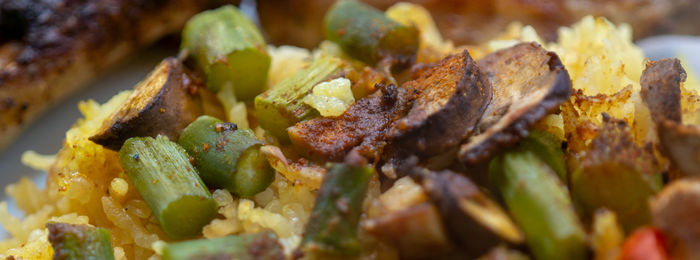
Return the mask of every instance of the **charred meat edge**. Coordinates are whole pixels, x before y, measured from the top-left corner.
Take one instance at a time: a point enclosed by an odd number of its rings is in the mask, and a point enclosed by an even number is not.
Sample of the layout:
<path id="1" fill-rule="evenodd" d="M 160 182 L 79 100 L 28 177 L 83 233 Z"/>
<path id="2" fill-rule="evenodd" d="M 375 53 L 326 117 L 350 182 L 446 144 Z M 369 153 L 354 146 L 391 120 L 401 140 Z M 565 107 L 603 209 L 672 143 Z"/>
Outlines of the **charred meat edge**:
<path id="1" fill-rule="evenodd" d="M 406 116 L 399 120 L 392 123 L 386 135 L 391 146 L 397 150 L 406 151 L 421 157 L 430 157 L 455 147 L 471 135 L 491 99 L 491 85 L 486 74 L 477 65 L 465 49 L 461 54 L 450 56 L 444 59 L 436 66 L 424 73 L 417 79 L 406 83 L 405 88 L 416 89 L 418 94 Z"/>
<path id="2" fill-rule="evenodd" d="M 198 116 L 202 114 L 201 102 L 195 94 L 200 90 L 196 80 L 192 76 L 187 74 L 183 65 L 177 58 L 167 58 L 160 63 L 142 82 L 138 83 L 133 92 L 124 102 L 119 109 L 113 112 L 104 122 L 95 135 L 88 139 L 111 150 L 119 150 L 124 142 L 129 138 L 135 137 L 164 135 L 175 141 L 183 129 Z"/>
<path id="3" fill-rule="evenodd" d="M 480 60 L 479 64 L 490 77 L 494 96 L 478 128 L 485 129 L 483 133 L 474 136 L 465 144 L 460 147 L 459 158 L 465 165 L 474 165 L 488 159 L 499 150 L 513 145 L 529 134 L 529 129 L 538 121 L 550 113 L 554 112 L 570 97 L 572 90 L 572 84 L 569 75 L 556 53 L 546 51 L 536 43 L 522 43 L 513 47 L 493 53 Z M 535 89 L 518 98 L 511 96 L 508 100 L 504 97 L 496 97 L 497 93 L 513 95 L 518 92 L 509 90 L 505 88 L 523 88 L 532 83 L 541 83 Z M 532 64 L 533 61 L 521 56 L 528 53 L 542 57 L 544 64 Z M 545 71 L 531 71 L 525 70 L 527 65 L 546 66 Z M 522 78 L 530 79 L 517 85 L 509 84 L 509 81 L 516 81 Z M 505 113 L 501 115 L 496 114 L 497 120 L 489 120 L 490 112 Z M 511 65 L 510 71 L 515 74 L 507 75 L 499 70 L 505 70 Z M 492 124 L 486 128 L 481 124 Z"/>

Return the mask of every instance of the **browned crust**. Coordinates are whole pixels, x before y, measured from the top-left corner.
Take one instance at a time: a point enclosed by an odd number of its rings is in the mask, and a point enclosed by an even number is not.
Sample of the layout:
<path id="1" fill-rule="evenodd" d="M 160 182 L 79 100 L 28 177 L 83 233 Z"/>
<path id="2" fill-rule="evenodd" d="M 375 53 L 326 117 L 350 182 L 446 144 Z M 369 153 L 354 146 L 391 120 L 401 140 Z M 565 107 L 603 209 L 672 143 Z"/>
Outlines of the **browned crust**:
<path id="1" fill-rule="evenodd" d="M 32 10 L 45 12 L 45 20 L 36 22 L 22 39 L 14 39 L 0 46 L 0 118 L 0 150 L 8 145 L 20 132 L 28 124 L 49 107 L 79 89 L 98 75 L 126 58 L 130 53 L 168 33 L 176 32 L 193 15 L 204 8 L 206 0 L 144 0 L 112 1 L 103 0 L 95 1 L 40 1 L 39 5 L 35 1 L 21 0 L 4 2 L 35 4 Z"/>
<path id="2" fill-rule="evenodd" d="M 570 97 L 572 90 L 572 84 L 568 73 L 555 53 L 546 51 L 536 43 L 522 43 L 510 48 L 493 53 L 480 60 L 479 64 L 485 72 L 489 75 L 493 90 L 494 96 L 478 127 L 484 132 L 471 138 L 468 143 L 461 146 L 459 153 L 460 161 L 468 165 L 473 165 L 490 158 L 493 154 L 502 149 L 513 145 L 529 134 L 529 130 L 534 124 L 545 116 L 555 111 Z"/>
<path id="3" fill-rule="evenodd" d="M 357 146 L 363 146 L 358 152 L 370 157 L 382 146 L 385 131 L 390 124 L 404 114 L 407 109 L 411 94 L 403 88 L 398 88 L 394 85 L 382 86 L 379 91 L 359 100 L 338 118 L 317 118 L 301 122 L 288 129 L 291 141 L 306 157 L 337 161 L 342 160 L 351 149 Z"/>
<path id="4" fill-rule="evenodd" d="M 398 121 L 393 122 L 386 135 L 393 148 L 423 157 L 430 157 L 454 148 L 471 135 L 491 99 L 491 85 L 486 74 L 482 72 L 466 50 L 460 54 L 447 57 L 429 71 L 422 73 L 420 78 L 406 83 L 404 87 L 410 89 L 417 89 L 419 93 L 407 115 Z"/>

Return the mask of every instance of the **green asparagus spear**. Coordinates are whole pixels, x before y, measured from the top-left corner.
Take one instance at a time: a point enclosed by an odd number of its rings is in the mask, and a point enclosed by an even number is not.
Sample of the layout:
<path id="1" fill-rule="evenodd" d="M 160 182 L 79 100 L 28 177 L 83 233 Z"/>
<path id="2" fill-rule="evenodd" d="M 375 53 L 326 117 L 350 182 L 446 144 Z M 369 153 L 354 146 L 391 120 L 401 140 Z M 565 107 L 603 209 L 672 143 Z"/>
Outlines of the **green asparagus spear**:
<path id="1" fill-rule="evenodd" d="M 52 246 L 54 251 L 53 259 L 78 260 L 113 260 L 114 258 L 110 235 L 109 231 L 104 228 L 98 228 L 87 225 L 78 225 L 63 223 L 48 223 L 46 226 L 49 232 L 48 239 Z"/>
<path id="2" fill-rule="evenodd" d="M 492 160 L 490 164 L 490 176 L 498 189 L 514 219 L 524 232 L 526 240 L 536 259 L 546 260 L 551 259 L 584 259 L 586 255 L 586 236 L 574 211 L 566 190 L 549 167 L 532 152 L 520 149 L 507 152 Z"/>
<path id="3" fill-rule="evenodd" d="M 252 196 L 268 187 L 274 178 L 274 171 L 269 165 L 266 159 L 259 151 L 262 144 L 250 129 L 237 129 L 235 124 L 227 123 L 213 117 L 204 115 L 198 118 L 183 130 L 178 142 L 194 159 L 194 164 L 204 182 L 211 188 L 224 188 L 240 196 Z"/>
<path id="4" fill-rule="evenodd" d="M 285 259 L 283 249 L 273 232 L 266 231 L 261 233 L 251 234 L 234 235 L 210 239 L 202 239 L 168 244 L 164 249 L 162 256 L 163 260 L 185 260 L 208 259 L 239 259 L 243 260 L 250 259 L 268 259 L 272 260 L 277 259 Z"/>
<path id="5" fill-rule="evenodd" d="M 345 163 L 334 165 L 326 174 L 316 199 L 314 208 L 305 229 L 302 241 L 296 252 L 313 255 L 330 256 L 357 256 L 360 252 L 360 242 L 357 236 L 357 231 L 362 208 L 362 204 L 373 169 L 362 159 L 346 159 Z M 351 153 L 349 157 L 359 157 L 359 155 Z"/>
<path id="6" fill-rule="evenodd" d="M 147 204 L 158 219 L 163 230 L 173 238 L 186 238 L 194 236 L 200 233 L 202 227 L 208 223 L 216 216 L 216 204 L 208 190 L 189 161 L 187 154 L 184 149 L 173 142 L 169 141 L 167 137 L 158 135 L 155 139 L 150 137 L 137 137 L 128 139 L 122 147 L 119 153 L 120 161 L 123 169 Z"/>
<path id="7" fill-rule="evenodd" d="M 267 52 L 266 43 L 255 25 L 243 14 L 233 6 L 229 5 L 217 9 L 200 13 L 191 18 L 184 27 L 182 35 L 182 49 L 188 50 L 200 68 L 206 75 L 206 82 L 209 89 L 216 92 L 224 85 L 229 84 L 233 85 L 236 98 L 243 100 L 251 100 L 265 89 L 268 71 L 271 60 Z"/>
<path id="8" fill-rule="evenodd" d="M 332 57 L 324 57 L 314 61 L 308 68 L 298 72 L 281 82 L 276 86 L 255 98 L 255 107 L 258 121 L 261 127 L 277 138 L 280 142 L 289 143 L 289 137 L 286 129 L 298 122 L 319 116 L 318 112 L 303 102 L 303 98 L 309 93 L 316 84 L 340 72 L 344 65 L 342 60 Z"/>
<path id="9" fill-rule="evenodd" d="M 419 45 L 419 33 L 416 28 L 402 25 L 388 18 L 381 12 L 370 6 L 354 0 L 340 0 L 329 10 L 324 19 L 325 35 L 328 40 L 338 43 L 344 52 L 357 59 L 371 65 L 384 58 L 389 57 L 396 59 L 401 63 L 407 63 L 414 59 Z"/>
<path id="10" fill-rule="evenodd" d="M 568 182 L 567 178 L 566 159 L 565 155 L 561 148 L 562 142 L 558 140 L 555 136 L 548 132 L 540 130 L 532 130 L 528 136 L 520 142 L 520 146 L 529 151 L 533 152 L 553 170 L 554 170 L 562 182 L 566 183 Z"/>

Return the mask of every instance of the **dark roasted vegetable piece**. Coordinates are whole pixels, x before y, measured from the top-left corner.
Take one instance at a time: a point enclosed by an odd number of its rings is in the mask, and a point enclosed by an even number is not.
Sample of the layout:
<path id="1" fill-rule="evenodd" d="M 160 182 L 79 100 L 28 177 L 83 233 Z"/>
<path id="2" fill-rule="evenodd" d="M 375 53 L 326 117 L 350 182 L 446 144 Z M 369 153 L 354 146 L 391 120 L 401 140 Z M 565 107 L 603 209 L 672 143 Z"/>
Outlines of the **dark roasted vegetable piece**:
<path id="1" fill-rule="evenodd" d="M 389 213 L 376 218 L 367 220 L 362 226 L 369 233 L 376 237 L 397 247 L 400 253 L 402 258 L 426 258 L 448 252 L 453 246 L 449 239 L 439 212 L 435 206 L 428 202 L 424 202 L 398 211 Z"/>
<path id="2" fill-rule="evenodd" d="M 317 256 L 357 256 L 360 252 L 360 242 L 357 236 L 358 226 L 362 209 L 362 203 L 365 197 L 370 178 L 373 173 L 372 167 L 368 165 L 365 159 L 356 153 L 350 153 L 346 158 L 344 163 L 334 165 L 326 174 L 316 199 L 315 204 L 305 229 L 301 244 L 297 250 L 297 254 L 307 254 Z"/>
<path id="3" fill-rule="evenodd" d="M 681 102 L 681 84 L 686 78 L 686 73 L 677 59 L 667 59 L 648 62 L 640 81 L 642 87 L 641 94 L 653 117 L 657 127 L 657 131 L 663 152 L 671 161 L 674 168 L 678 169 L 683 175 L 696 176 L 700 175 L 700 160 L 697 155 L 700 151 L 700 128 L 692 125 L 683 125 L 681 121 L 682 117 Z"/>
<path id="4" fill-rule="evenodd" d="M 590 149 L 577 158 L 570 176 L 571 195 L 576 203 L 581 206 L 585 214 L 591 216 L 597 208 L 605 207 L 615 212 L 626 231 L 631 232 L 636 228 L 651 223 L 648 199 L 659 190 L 662 184 L 660 175 L 657 169 L 656 161 L 651 151 L 639 147 L 635 144 L 628 127 L 624 121 L 613 119 L 603 113 L 603 126 L 598 132 L 598 136 L 592 141 Z"/>
<path id="5" fill-rule="evenodd" d="M 550 168 L 532 152 L 519 149 L 515 149 L 498 156 L 491 161 L 489 169 L 491 178 L 504 200 L 515 221 L 524 233 L 526 240 L 536 259 L 586 259 L 586 235 L 574 211 L 572 204 L 564 187 Z"/>
<path id="6" fill-rule="evenodd" d="M 283 247 L 278 243 L 275 233 L 269 231 L 261 232 L 262 233 L 234 235 L 209 239 L 201 239 L 167 244 L 163 250 L 163 260 L 185 260 L 208 259 L 234 259 L 247 260 L 260 259 L 273 260 L 277 259 L 281 260 L 285 259 Z"/>
<path id="7" fill-rule="evenodd" d="M 650 202 L 654 226 L 660 229 L 669 239 L 668 243 L 670 251 L 674 259 L 700 259 L 700 254 L 699 247 L 700 249 L 700 222 L 698 222 L 698 216 L 700 216 L 700 180 L 692 178 L 685 178 L 673 182 L 667 186 Z"/>
<path id="8" fill-rule="evenodd" d="M 535 43 L 522 43 L 513 47 L 490 54 L 478 61 L 479 66 L 488 75 L 492 87 L 493 97 L 475 131 L 479 133 L 471 137 L 468 142 L 460 147 L 459 155 L 460 161 L 471 166 L 487 160 L 500 149 L 514 145 L 529 134 L 530 128 L 538 121 L 548 114 L 553 112 L 570 97 L 572 90 L 571 80 L 559 58 L 555 53 L 547 51 Z"/>
<path id="9" fill-rule="evenodd" d="M 287 133 L 287 128 L 298 122 L 318 116 L 318 112 L 303 102 L 303 98 L 310 92 L 315 85 L 339 73 L 344 65 L 343 61 L 337 58 L 331 57 L 324 57 L 314 61 L 308 68 L 297 72 L 292 76 L 279 83 L 271 89 L 260 95 L 255 98 L 255 108 L 258 121 L 261 127 L 282 142 L 289 142 L 289 137 Z"/>
<path id="10" fill-rule="evenodd" d="M 412 62 L 415 58 L 419 43 L 419 31 L 415 28 L 402 25 L 388 18 L 381 12 L 366 4 L 353 0 L 340 0 L 325 14 L 324 23 L 325 39 L 338 43 L 345 52 L 351 56 L 368 64 L 372 65 L 385 58 L 391 58 L 403 64 Z"/>
<path id="11" fill-rule="evenodd" d="M 178 142 L 194 160 L 194 164 L 203 180 L 209 188 L 224 188 L 240 196 L 252 196 L 268 187 L 274 178 L 274 171 L 269 165 L 265 157 L 259 151 L 262 144 L 250 129 L 238 129 L 234 123 L 227 123 L 206 115 L 198 118 L 183 130 Z"/>
<path id="12" fill-rule="evenodd" d="M 422 73 L 419 78 L 406 83 L 402 87 L 418 94 L 406 116 L 392 124 L 386 134 L 389 141 L 394 149 L 404 151 L 423 157 L 433 156 L 454 148 L 471 135 L 491 99 L 491 86 L 487 76 L 465 50 L 460 54 L 447 57 L 434 67 Z"/>
<path id="13" fill-rule="evenodd" d="M 431 172 L 423 177 L 423 186 L 440 212 L 450 237 L 469 258 L 475 258 L 487 253 L 492 248 L 502 243 L 513 244 L 520 244 L 525 240 L 517 227 L 500 206 L 485 195 L 467 177 L 446 170 L 439 172 Z"/>
<path id="14" fill-rule="evenodd" d="M 53 248 L 53 259 L 78 260 L 114 260 L 113 250 L 109 231 L 104 228 L 98 228 L 87 225 L 77 225 L 65 223 L 48 223 L 46 226 L 49 232 L 48 239 Z"/>
<path id="15" fill-rule="evenodd" d="M 116 111 L 105 120 L 97 133 L 90 137 L 90 140 L 107 148 L 117 151 L 128 138 L 135 137 L 164 135 L 176 141 L 181 130 L 203 112 L 198 99 L 193 93 L 200 91 L 197 81 L 189 75 L 181 62 L 174 58 L 166 58 L 142 81 L 135 86 L 133 92 Z"/>
<path id="16" fill-rule="evenodd" d="M 182 49 L 187 49 L 206 76 L 208 88 L 215 92 L 219 90 L 225 85 L 230 84 L 233 88 L 237 98 L 243 100 L 251 100 L 266 88 L 267 77 L 271 59 L 267 52 L 267 46 L 257 27 L 234 6 L 229 5 L 213 10 L 207 11 L 197 14 L 188 21 L 182 32 Z"/>
<path id="17" fill-rule="evenodd" d="M 185 238 L 192 237 L 200 233 L 203 226 L 209 223 L 216 216 L 216 204 L 208 190 L 189 161 L 186 151 L 175 143 L 170 141 L 163 135 L 156 138 L 147 137 L 131 138 L 126 141 L 119 153 L 120 163 L 125 172 L 158 220 L 163 230 L 172 238 Z"/>
<path id="18" fill-rule="evenodd" d="M 339 160 L 354 147 L 361 146 L 360 152 L 365 156 L 376 158 L 384 143 L 390 143 L 389 156 L 403 156 L 394 152 L 407 152 L 419 155 L 423 158 L 430 157 L 456 147 L 462 141 L 471 134 L 491 96 L 487 76 L 481 72 L 465 50 L 460 54 L 445 58 L 440 63 L 424 72 L 416 79 L 398 88 L 393 85 L 383 86 L 379 91 L 359 100 L 338 118 L 319 118 L 298 123 L 288 130 L 293 144 L 306 156 L 330 160 Z"/>
<path id="19" fill-rule="evenodd" d="M 649 61 L 640 79 L 641 90 L 640 94 L 648 107 L 655 120 L 662 118 L 678 123 L 681 122 L 682 113 L 680 104 L 681 94 L 681 82 L 685 81 L 686 77 L 686 72 L 682 67 L 678 59 L 665 59 L 658 61 Z"/>

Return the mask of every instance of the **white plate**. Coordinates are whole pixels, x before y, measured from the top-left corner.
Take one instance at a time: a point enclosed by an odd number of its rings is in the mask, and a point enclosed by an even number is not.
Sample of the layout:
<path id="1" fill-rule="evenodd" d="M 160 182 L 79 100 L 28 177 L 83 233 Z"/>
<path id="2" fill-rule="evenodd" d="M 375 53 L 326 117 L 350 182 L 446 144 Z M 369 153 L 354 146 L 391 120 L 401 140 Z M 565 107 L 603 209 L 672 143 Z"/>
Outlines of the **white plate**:
<path id="1" fill-rule="evenodd" d="M 77 108 L 77 103 L 82 100 L 93 99 L 101 103 L 106 101 L 112 96 L 122 90 L 130 89 L 148 73 L 163 57 L 175 55 L 176 50 L 170 49 L 166 50 L 155 47 L 141 52 L 125 64 L 104 76 L 80 93 L 62 102 L 41 117 L 19 137 L 17 141 L 6 150 L 0 154 L 0 186 L 4 187 L 19 180 L 23 175 L 34 179 L 43 188 L 46 174 L 29 168 L 21 164 L 20 159 L 22 153 L 27 150 L 33 150 L 43 154 L 54 154 L 60 149 L 66 132 L 75 121 L 81 116 Z M 700 37 L 663 36 L 640 41 L 639 45 L 645 50 L 646 55 L 653 59 L 681 56 L 686 57 L 696 72 L 700 74 Z M 10 201 L 10 212 L 18 217 L 22 215 Z M 0 226 L 0 238 L 8 236 Z M 0 196 L 0 200 L 4 199 L 6 196 L 3 192 Z"/>

